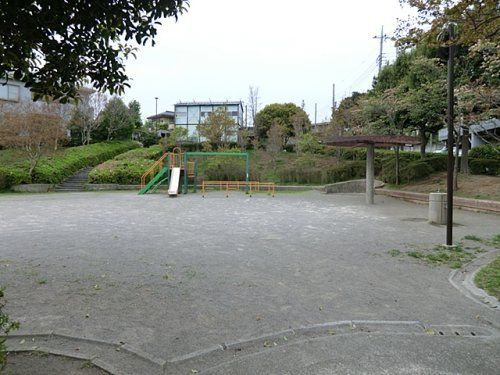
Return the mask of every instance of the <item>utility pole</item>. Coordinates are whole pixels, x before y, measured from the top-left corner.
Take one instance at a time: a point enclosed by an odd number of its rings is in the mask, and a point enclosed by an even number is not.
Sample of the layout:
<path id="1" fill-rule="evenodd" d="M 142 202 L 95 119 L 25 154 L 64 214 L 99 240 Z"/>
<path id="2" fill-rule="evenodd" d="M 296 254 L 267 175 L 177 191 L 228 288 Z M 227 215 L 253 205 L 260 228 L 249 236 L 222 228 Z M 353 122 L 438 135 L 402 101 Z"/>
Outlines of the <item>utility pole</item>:
<path id="1" fill-rule="evenodd" d="M 332 97 L 332 113 L 335 112 L 335 108 L 337 107 L 335 103 L 335 83 L 333 84 Z"/>
<path id="2" fill-rule="evenodd" d="M 447 81 L 447 98 L 448 102 L 447 107 L 447 123 L 448 127 L 447 144 L 448 151 L 447 170 L 447 220 L 446 243 L 447 246 L 452 246 L 453 242 L 453 182 L 454 160 L 453 150 L 454 136 L 453 134 L 454 128 L 454 59 L 456 48 L 454 44 L 454 26 L 451 22 L 448 26 L 448 46 Z"/>
<path id="3" fill-rule="evenodd" d="M 378 70 L 379 75 L 380 73 L 382 68 L 383 56 L 383 44 L 386 39 L 388 39 L 388 36 L 384 34 L 384 29 L 383 24 L 381 28 L 381 32 L 380 36 L 375 36 L 372 38 L 376 39 L 380 39 L 380 48 L 378 60 L 378 66 L 379 64 Z"/>
<path id="4" fill-rule="evenodd" d="M 248 105 L 245 105 L 245 128 L 248 128 Z"/>
<path id="5" fill-rule="evenodd" d="M 155 98 L 155 116 L 159 115 L 158 114 L 158 99 L 160 98 L 156 97 Z M 158 127 L 158 118 L 156 118 L 155 121 L 155 130 L 157 133 L 158 129 L 157 129 Z"/>
<path id="6" fill-rule="evenodd" d="M 316 130 L 317 126 L 317 103 L 315 103 L 315 110 L 314 123 L 314 127 L 316 131 L 317 129 Z"/>

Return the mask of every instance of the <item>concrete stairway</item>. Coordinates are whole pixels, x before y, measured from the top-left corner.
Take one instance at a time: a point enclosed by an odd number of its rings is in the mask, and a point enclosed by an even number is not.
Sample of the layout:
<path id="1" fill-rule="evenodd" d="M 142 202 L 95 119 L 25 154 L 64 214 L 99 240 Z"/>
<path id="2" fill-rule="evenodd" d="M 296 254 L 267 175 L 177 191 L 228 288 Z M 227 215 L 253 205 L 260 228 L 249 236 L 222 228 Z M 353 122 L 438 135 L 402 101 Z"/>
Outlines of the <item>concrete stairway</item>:
<path id="1" fill-rule="evenodd" d="M 77 172 L 77 173 L 60 184 L 56 185 L 54 189 L 55 192 L 79 192 L 84 191 L 84 186 L 87 182 L 89 173 L 94 167 L 87 167 Z"/>

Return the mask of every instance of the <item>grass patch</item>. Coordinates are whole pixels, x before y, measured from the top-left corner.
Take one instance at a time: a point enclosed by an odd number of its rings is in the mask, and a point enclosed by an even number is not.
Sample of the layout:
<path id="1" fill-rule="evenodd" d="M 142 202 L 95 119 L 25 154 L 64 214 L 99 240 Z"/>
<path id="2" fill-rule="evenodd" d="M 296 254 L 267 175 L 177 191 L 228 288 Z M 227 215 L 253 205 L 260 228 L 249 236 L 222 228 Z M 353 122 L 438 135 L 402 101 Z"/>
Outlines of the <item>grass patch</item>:
<path id="1" fill-rule="evenodd" d="M 64 148 L 48 153 L 41 157 L 31 177 L 28 173 L 29 169 L 29 163 L 24 154 L 16 150 L 0 150 L 0 189 L 6 189 L 13 185 L 32 183 L 42 183 L 55 184 L 60 182 L 71 176 L 80 169 L 89 166 L 93 166 L 131 149 L 139 147 L 138 142 L 128 141 L 115 141 L 111 142 L 104 142 L 83 146 Z"/>
<path id="2" fill-rule="evenodd" d="M 475 235 L 467 235 L 463 237 L 465 238 L 463 239 L 473 241 L 482 242 L 482 239 L 479 237 Z"/>
<path id="3" fill-rule="evenodd" d="M 388 254 L 392 256 L 392 257 L 396 257 L 402 254 L 400 250 L 396 249 L 392 249 L 388 251 Z"/>
<path id="4" fill-rule="evenodd" d="M 480 288 L 485 290 L 489 294 L 495 297 L 500 301 L 500 255 L 496 259 L 487 266 L 480 270 L 476 275 L 474 281 L 476 285 Z"/>
<path id="5" fill-rule="evenodd" d="M 453 247 L 448 247 L 444 245 L 438 245 L 429 250 L 413 250 L 403 253 L 395 249 L 389 251 L 390 256 L 396 256 L 400 254 L 405 254 L 410 257 L 423 261 L 428 264 L 442 265 L 446 265 L 454 269 L 459 268 L 464 264 L 469 262 L 476 257 L 473 253 L 465 250 L 461 244 L 459 244 Z"/>
<path id="6" fill-rule="evenodd" d="M 492 245 L 498 248 L 500 247 L 500 234 L 497 234 L 493 236 L 491 240 Z"/>

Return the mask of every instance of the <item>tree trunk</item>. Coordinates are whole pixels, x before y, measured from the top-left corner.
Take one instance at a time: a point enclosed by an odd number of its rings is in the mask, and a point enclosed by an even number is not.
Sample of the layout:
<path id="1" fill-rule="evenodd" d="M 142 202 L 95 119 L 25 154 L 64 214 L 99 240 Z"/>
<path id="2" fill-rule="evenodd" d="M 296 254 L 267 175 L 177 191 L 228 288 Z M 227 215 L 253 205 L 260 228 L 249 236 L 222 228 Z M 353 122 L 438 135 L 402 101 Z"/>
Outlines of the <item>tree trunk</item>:
<path id="1" fill-rule="evenodd" d="M 427 136 L 424 131 L 421 131 L 420 134 L 421 143 L 420 146 L 420 151 L 421 159 L 424 159 L 426 155 L 426 147 L 428 139 Z"/>
<path id="2" fill-rule="evenodd" d="M 463 129 L 463 133 L 461 143 L 462 146 L 461 167 L 460 169 L 462 173 L 467 175 L 470 174 L 468 162 L 469 142 L 469 128 L 465 126 L 465 127 L 461 128 Z"/>

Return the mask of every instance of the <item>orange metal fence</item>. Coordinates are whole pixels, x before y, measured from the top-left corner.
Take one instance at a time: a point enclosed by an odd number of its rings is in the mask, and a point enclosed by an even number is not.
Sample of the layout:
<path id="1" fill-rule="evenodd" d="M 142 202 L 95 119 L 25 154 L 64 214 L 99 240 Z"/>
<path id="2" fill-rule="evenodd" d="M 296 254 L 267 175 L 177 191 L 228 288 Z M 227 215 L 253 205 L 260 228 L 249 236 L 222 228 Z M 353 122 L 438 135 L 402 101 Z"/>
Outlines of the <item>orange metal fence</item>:
<path id="1" fill-rule="evenodd" d="M 201 185 L 202 193 L 204 198 L 207 189 L 211 189 L 226 190 L 226 196 L 228 196 L 230 190 L 234 191 L 248 188 L 248 191 L 251 197 L 252 192 L 256 192 L 265 191 L 270 194 L 274 197 L 275 193 L 275 183 L 273 182 L 246 181 L 203 181 Z"/>

